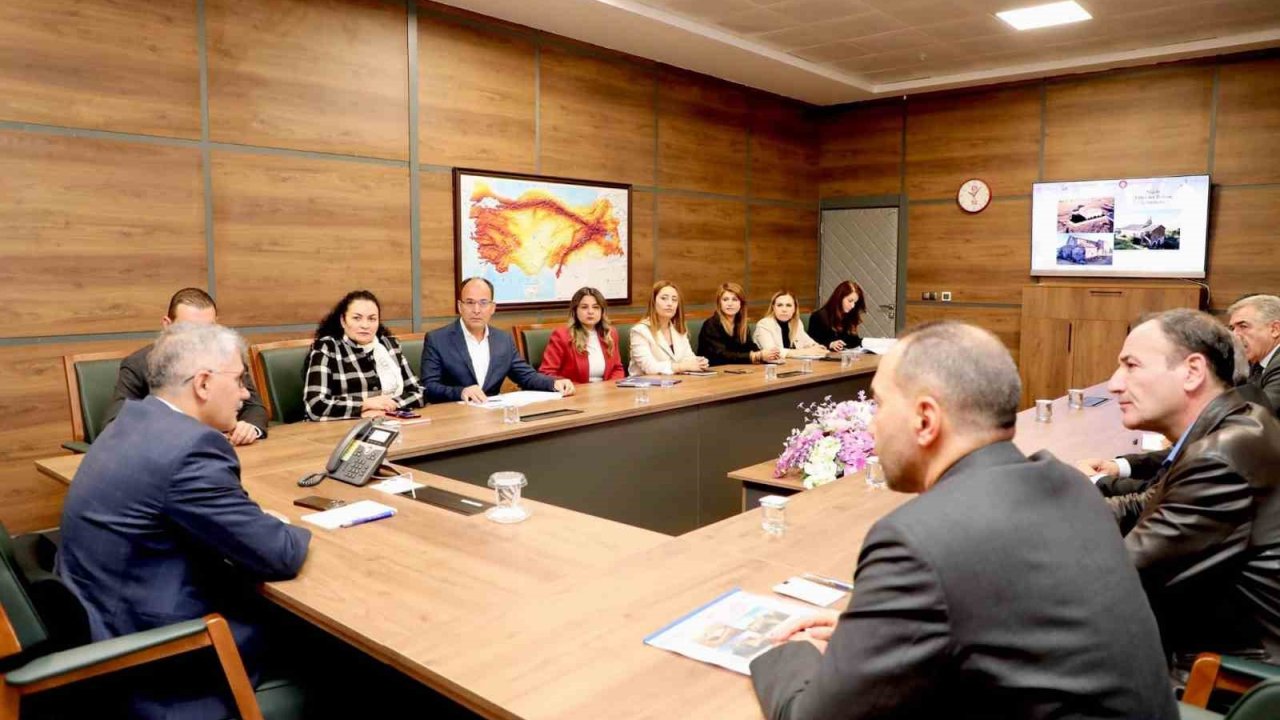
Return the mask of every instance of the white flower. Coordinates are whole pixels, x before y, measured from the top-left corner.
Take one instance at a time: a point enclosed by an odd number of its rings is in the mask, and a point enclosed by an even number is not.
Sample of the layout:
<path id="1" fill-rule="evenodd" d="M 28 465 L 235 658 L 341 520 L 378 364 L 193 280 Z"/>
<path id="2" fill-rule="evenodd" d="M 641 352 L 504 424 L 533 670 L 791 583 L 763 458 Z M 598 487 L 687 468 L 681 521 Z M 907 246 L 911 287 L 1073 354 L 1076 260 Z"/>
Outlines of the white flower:
<path id="1" fill-rule="evenodd" d="M 841 448 L 841 444 L 839 440 L 832 436 L 825 436 L 814 445 L 809 457 L 809 462 L 833 462 L 837 454 Z"/>
<path id="2" fill-rule="evenodd" d="M 811 488 L 831 482 L 837 479 L 839 472 L 837 464 L 833 461 L 817 462 L 807 462 L 803 467 L 804 477 L 804 484 L 806 488 Z"/>

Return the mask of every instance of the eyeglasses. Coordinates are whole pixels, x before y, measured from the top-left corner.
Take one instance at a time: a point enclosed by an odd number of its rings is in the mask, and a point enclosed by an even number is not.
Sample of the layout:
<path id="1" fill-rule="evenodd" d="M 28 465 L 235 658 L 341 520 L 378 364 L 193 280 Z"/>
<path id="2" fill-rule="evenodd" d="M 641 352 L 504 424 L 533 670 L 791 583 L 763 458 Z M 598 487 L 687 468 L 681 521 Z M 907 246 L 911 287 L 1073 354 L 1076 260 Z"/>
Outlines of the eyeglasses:
<path id="1" fill-rule="evenodd" d="M 494 305 L 493 301 L 485 299 L 480 300 L 466 300 L 458 301 L 468 309 L 477 309 L 484 310 L 488 308 L 492 305 Z"/>
<path id="2" fill-rule="evenodd" d="M 243 371 L 223 371 L 211 369 L 207 369 L 196 373 L 184 380 L 183 384 L 193 381 L 197 376 L 203 372 L 216 375 L 223 374 L 236 376 L 239 389 L 246 389 Z"/>

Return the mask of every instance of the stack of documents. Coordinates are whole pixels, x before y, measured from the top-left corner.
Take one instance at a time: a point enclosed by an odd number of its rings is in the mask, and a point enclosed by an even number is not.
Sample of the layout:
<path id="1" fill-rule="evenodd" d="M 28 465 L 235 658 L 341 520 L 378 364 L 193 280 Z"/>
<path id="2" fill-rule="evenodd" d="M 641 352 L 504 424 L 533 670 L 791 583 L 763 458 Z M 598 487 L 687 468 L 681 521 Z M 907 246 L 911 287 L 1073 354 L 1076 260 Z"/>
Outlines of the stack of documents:
<path id="1" fill-rule="evenodd" d="M 334 529 L 352 526 L 392 516 L 396 514 L 395 508 L 370 500 L 364 500 L 322 512 L 313 513 L 301 516 L 301 520 L 305 521 L 326 529 Z"/>
<path id="2" fill-rule="evenodd" d="M 489 409 L 498 409 L 508 407 L 523 407 L 542 402 L 562 399 L 562 395 L 558 392 L 534 391 L 517 391 L 490 397 L 483 403 L 474 406 Z"/>

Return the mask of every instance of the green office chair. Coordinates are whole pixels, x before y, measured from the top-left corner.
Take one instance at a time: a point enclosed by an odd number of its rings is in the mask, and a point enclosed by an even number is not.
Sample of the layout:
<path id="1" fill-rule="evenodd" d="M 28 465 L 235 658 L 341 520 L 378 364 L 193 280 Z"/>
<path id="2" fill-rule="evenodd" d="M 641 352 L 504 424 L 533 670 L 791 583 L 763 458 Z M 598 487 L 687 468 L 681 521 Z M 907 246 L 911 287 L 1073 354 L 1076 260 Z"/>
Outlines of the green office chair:
<path id="1" fill-rule="evenodd" d="M 630 332 L 635 322 L 626 322 L 624 323 L 615 323 L 614 326 L 618 333 L 619 347 L 619 355 L 624 371 L 629 368 L 630 358 Z"/>
<path id="2" fill-rule="evenodd" d="M 688 320 L 687 318 L 686 323 L 687 332 L 694 355 L 698 355 L 698 348 L 700 332 L 705 319 Z"/>
<path id="3" fill-rule="evenodd" d="M 1179 712 L 1181 720 L 1274 720 L 1280 717 L 1280 678 L 1273 678 L 1255 685 L 1241 696 L 1230 709 L 1225 716 L 1184 702 L 1179 704 Z"/>
<path id="4" fill-rule="evenodd" d="M 308 339 L 279 341 L 257 345 L 250 347 L 251 362 L 254 378 L 270 417 L 273 421 L 283 423 L 295 423 L 306 419 L 303 395 L 305 384 L 304 374 L 312 340 Z"/>
<path id="5" fill-rule="evenodd" d="M 545 327 L 539 326 L 524 326 L 519 330 L 522 336 L 524 353 L 527 360 L 535 369 L 540 367 L 550 338 L 558 324 L 553 324 Z"/>
<path id="6" fill-rule="evenodd" d="M 241 717 L 245 720 L 262 720 L 263 716 L 228 625 L 222 617 L 216 614 L 107 640 L 51 652 L 49 646 L 50 632 L 28 592 L 29 580 L 17 565 L 7 530 L 0 523 L 0 673 L 0 716 L 18 718 L 23 697 L 91 678 L 211 646 L 217 655 Z M 54 576 L 39 580 L 59 582 Z M 70 590 L 61 586 L 73 598 Z"/>
<path id="7" fill-rule="evenodd" d="M 73 440 L 63 443 L 62 447 L 80 453 L 87 452 L 89 446 L 102 431 L 105 425 L 106 414 L 112 399 L 122 358 L 128 353 L 113 352 L 81 354 L 64 356 L 64 364 L 72 425 Z"/>
<path id="8" fill-rule="evenodd" d="M 402 353 L 410 369 L 415 376 L 419 375 L 421 367 L 421 360 L 424 343 L 424 338 L 420 336 L 410 339 L 401 339 L 399 340 Z"/>

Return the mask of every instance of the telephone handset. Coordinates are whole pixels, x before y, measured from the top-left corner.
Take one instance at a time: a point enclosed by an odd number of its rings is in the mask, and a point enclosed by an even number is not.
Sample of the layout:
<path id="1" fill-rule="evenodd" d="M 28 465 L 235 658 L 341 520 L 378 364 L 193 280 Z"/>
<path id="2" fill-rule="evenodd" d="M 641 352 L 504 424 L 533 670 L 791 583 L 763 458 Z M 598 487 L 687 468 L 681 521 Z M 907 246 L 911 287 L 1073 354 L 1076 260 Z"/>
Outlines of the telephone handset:
<path id="1" fill-rule="evenodd" d="M 397 429 L 375 424 L 370 420 L 363 420 L 352 428 L 334 449 L 327 463 L 326 473 L 329 477 L 358 486 L 366 484 L 381 465 L 387 454 L 389 448 L 399 434 Z"/>

